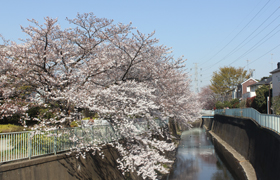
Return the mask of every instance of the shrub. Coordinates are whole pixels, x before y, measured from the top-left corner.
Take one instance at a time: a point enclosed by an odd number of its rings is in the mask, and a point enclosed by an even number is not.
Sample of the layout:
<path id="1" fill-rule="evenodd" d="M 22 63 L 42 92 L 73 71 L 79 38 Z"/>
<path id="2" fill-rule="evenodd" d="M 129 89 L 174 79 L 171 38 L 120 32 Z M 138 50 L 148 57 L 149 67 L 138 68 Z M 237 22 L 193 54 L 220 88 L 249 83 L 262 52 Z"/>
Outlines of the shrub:
<path id="1" fill-rule="evenodd" d="M 257 96 L 253 96 L 255 97 L 247 98 L 246 103 L 246 107 L 252 107 L 252 104 L 254 100 L 256 97 Z"/>
<path id="2" fill-rule="evenodd" d="M 225 102 L 218 101 L 215 105 L 216 109 L 231 108 L 238 108 L 240 107 L 240 103 L 238 99 L 233 99 L 229 101 L 223 101 Z"/>
<path id="3" fill-rule="evenodd" d="M 70 127 L 78 127 L 78 125 L 77 121 L 72 121 L 70 125 Z"/>
<path id="4" fill-rule="evenodd" d="M 271 95 L 271 90 L 269 86 L 265 85 L 262 85 L 261 87 L 256 90 L 256 96 L 251 105 L 252 107 L 253 108 L 260 112 L 261 113 L 267 113 L 267 98 L 269 95 L 269 90 Z"/>
<path id="5" fill-rule="evenodd" d="M 239 108 L 240 107 L 240 103 L 238 99 L 232 99 L 230 102 L 232 108 Z"/>
<path id="6" fill-rule="evenodd" d="M 272 105 L 273 113 L 277 115 L 280 115 L 280 96 L 275 96 L 277 97 L 273 97 L 272 101 Z"/>
<path id="7" fill-rule="evenodd" d="M 224 107 L 224 103 L 223 103 L 220 101 L 218 101 L 218 103 L 217 101 L 215 105 L 216 109 L 223 109 Z"/>

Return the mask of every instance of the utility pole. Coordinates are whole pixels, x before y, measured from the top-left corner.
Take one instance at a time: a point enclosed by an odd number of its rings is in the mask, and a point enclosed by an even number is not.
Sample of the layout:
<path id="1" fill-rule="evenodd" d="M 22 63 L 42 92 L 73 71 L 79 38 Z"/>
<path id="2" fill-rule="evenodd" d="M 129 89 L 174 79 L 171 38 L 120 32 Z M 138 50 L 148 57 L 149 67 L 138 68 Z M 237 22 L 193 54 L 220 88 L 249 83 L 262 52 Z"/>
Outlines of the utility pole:
<path id="1" fill-rule="evenodd" d="M 249 61 L 251 61 L 247 59 L 246 62 L 247 60 L 247 71 L 249 71 Z"/>
<path id="2" fill-rule="evenodd" d="M 203 82 L 199 80 L 199 76 L 201 76 L 203 75 L 199 73 L 198 70 L 198 63 L 193 63 L 195 64 L 194 71 L 195 71 L 194 74 L 194 91 L 197 93 L 199 93 L 199 86 L 198 83 L 199 85 L 199 81 L 201 82 Z M 200 70 L 202 70 L 201 68 Z"/>
<path id="3" fill-rule="evenodd" d="M 246 62 L 247 60 L 247 72 L 249 72 L 251 78 L 252 76 L 253 78 L 253 73 L 255 70 L 256 69 L 251 69 L 249 68 L 249 64 L 250 60 L 247 59 Z"/>
<path id="4" fill-rule="evenodd" d="M 253 72 L 254 74 L 255 69 L 249 69 L 250 77 L 253 77 Z"/>

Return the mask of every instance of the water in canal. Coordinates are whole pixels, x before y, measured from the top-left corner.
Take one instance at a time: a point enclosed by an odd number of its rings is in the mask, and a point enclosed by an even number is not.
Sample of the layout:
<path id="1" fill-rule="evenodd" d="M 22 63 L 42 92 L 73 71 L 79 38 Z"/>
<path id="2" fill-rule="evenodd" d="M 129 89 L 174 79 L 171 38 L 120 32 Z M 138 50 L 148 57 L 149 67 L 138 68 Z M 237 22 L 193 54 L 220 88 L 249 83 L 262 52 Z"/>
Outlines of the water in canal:
<path id="1" fill-rule="evenodd" d="M 200 128 L 195 128 L 182 132 L 181 139 L 176 158 L 173 171 L 169 174 L 168 180 L 235 180 L 216 154 L 212 143 L 210 139 L 206 135 L 205 130 Z"/>

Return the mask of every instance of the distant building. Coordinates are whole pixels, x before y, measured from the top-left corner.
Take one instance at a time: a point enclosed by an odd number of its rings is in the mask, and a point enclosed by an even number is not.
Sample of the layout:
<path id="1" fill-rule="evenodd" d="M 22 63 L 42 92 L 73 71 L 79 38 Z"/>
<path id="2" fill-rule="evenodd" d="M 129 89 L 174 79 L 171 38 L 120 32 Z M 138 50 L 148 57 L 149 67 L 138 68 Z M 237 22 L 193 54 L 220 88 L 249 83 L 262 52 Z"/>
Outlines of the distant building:
<path id="1" fill-rule="evenodd" d="M 248 90 L 249 90 L 248 92 L 243 95 L 243 99 L 248 98 L 250 98 L 256 96 L 256 90 L 263 85 L 269 85 L 272 81 L 272 77 L 267 77 L 269 78 L 264 78 L 260 81 L 254 84 L 248 86 L 247 89 Z"/>
<path id="2" fill-rule="evenodd" d="M 279 96 L 280 94 L 280 62 L 278 62 L 277 65 L 277 69 L 276 69 L 269 73 L 273 74 L 272 75 L 272 97 Z"/>
<path id="3" fill-rule="evenodd" d="M 252 92 L 251 94 L 250 85 L 252 85 L 258 82 L 258 81 L 253 78 L 250 78 L 248 79 L 242 83 L 237 86 L 237 87 L 233 92 L 232 98 L 236 99 L 236 98 L 241 100 L 242 99 L 246 99 L 246 98 L 255 96 L 256 95 Z"/>

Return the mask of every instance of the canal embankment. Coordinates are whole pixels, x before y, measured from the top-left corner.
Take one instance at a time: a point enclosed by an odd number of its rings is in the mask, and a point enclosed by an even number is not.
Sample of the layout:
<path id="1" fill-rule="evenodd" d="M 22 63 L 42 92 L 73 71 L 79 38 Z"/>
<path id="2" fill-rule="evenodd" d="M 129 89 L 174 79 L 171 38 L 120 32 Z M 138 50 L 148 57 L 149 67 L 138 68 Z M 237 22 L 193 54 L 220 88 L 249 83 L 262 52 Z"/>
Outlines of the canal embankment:
<path id="1" fill-rule="evenodd" d="M 250 162 L 247 160 L 231 146 L 214 133 L 210 131 L 208 131 L 208 132 L 212 139 L 212 143 L 214 144 L 216 152 L 220 157 L 225 162 L 232 172 L 236 178 L 236 179 L 241 180 L 256 180 L 256 174 L 254 169 Z"/>
<path id="2" fill-rule="evenodd" d="M 85 159 L 81 158 L 77 159 L 75 154 L 67 155 L 64 153 L 59 154 L 40 157 L 29 160 L 23 160 L 0 165 L 0 180 L 36 180 L 40 179 L 49 180 L 66 180 L 89 179 L 94 179 L 98 180 L 104 179 L 109 180 L 122 179 L 126 179 L 119 170 L 118 171 L 116 160 L 119 156 L 118 151 L 110 146 L 105 146 L 102 150 L 104 157 L 97 155 L 93 155 L 90 151 L 87 155 Z"/>
<path id="3" fill-rule="evenodd" d="M 201 125 L 204 126 L 212 137 L 216 151 L 226 160 L 227 164 L 231 166 L 235 174 L 239 176 L 239 179 L 245 179 L 276 180 L 280 179 L 280 152 L 279 154 L 280 146 L 280 138 L 278 134 L 266 128 L 260 126 L 252 119 L 219 115 L 215 115 L 214 119 L 203 119 Z"/>
<path id="4" fill-rule="evenodd" d="M 122 180 L 126 179 L 137 180 L 143 180 L 142 176 L 139 176 L 136 171 L 124 174 L 118 169 L 117 159 L 121 157 L 117 149 L 109 145 L 101 147 L 101 151 L 97 151 L 94 156 L 91 151 L 86 153 L 86 158 L 77 158 L 75 153 L 68 155 L 64 152 L 54 155 L 47 155 L 33 158 L 29 159 L 24 159 L 16 161 L 4 163 L 0 163 L 0 180 L 36 180 L 40 179 L 47 180 L 82 180 L 86 179 L 103 180 Z M 167 151 L 166 156 L 168 159 L 175 160 L 176 152 L 176 148 L 174 151 L 168 152 Z M 159 175 L 159 179 L 165 179 L 167 175 L 163 174 Z M 164 165 L 170 168 L 172 167 L 172 163 Z M 102 152 L 102 155 L 99 154 Z"/>

